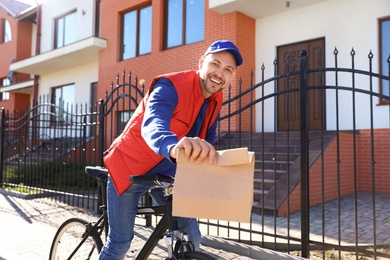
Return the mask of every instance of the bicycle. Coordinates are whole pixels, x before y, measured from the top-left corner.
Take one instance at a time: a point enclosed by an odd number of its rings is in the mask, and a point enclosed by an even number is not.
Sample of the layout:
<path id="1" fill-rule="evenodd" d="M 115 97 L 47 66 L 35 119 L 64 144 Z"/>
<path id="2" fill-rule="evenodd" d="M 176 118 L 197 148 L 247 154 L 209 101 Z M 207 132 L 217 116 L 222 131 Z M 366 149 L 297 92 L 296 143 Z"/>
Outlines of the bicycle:
<path id="1" fill-rule="evenodd" d="M 139 207 L 136 215 L 153 215 L 161 217 L 152 233 L 142 248 L 138 253 L 135 259 L 147 259 L 156 246 L 160 239 L 164 238 L 168 253 L 167 259 L 189 259 L 210 260 L 217 259 L 200 251 L 194 251 L 194 246 L 188 239 L 186 234 L 180 231 L 177 226 L 177 222 L 172 215 L 172 209 L 173 177 L 158 174 L 156 175 L 144 175 L 131 177 L 131 182 L 154 182 L 155 184 L 149 192 L 155 189 L 162 189 L 167 199 L 166 204 L 162 206 Z M 101 237 L 104 232 L 106 238 L 108 231 L 108 219 L 106 205 L 101 206 L 102 213 L 97 221 L 88 221 L 78 218 L 72 218 L 67 220 L 60 226 L 55 235 L 51 246 L 49 260 L 76 259 L 96 259 L 104 245 Z M 106 192 L 108 172 L 107 168 L 88 166 L 85 169 L 86 173 L 96 178 L 101 187 L 102 200 L 106 202 Z"/>

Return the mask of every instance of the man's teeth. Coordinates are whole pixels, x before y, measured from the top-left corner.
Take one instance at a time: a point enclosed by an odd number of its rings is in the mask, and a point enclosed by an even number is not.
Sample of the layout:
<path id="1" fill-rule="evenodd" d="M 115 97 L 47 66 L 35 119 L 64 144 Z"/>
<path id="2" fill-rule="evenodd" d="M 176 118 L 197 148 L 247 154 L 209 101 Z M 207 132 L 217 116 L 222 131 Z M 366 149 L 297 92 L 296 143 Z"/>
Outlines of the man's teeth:
<path id="1" fill-rule="evenodd" d="M 221 84 L 221 82 L 215 79 L 211 78 L 209 79 L 215 83 L 220 84 Z"/>

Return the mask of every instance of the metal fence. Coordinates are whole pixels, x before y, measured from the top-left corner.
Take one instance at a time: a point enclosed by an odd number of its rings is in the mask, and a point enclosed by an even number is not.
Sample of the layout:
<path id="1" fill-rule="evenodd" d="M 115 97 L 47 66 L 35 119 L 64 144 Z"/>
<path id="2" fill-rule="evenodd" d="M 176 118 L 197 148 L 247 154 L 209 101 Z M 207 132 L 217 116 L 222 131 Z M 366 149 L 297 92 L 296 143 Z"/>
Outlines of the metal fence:
<path id="1" fill-rule="evenodd" d="M 351 68 L 338 67 L 338 51 L 334 50 L 334 67 L 324 67 L 308 68 L 306 51 L 301 53 L 298 70 L 277 71 L 277 59 L 273 66 L 273 77 L 265 78 L 265 65 L 261 69 L 261 78 L 259 83 L 254 84 L 254 74 L 250 75 L 251 86 L 243 90 L 241 80 L 238 85 L 238 95 L 232 97 L 230 88 L 220 119 L 216 147 L 222 149 L 246 146 L 256 154 L 254 203 L 251 223 L 236 223 L 200 219 L 201 233 L 291 253 L 297 249 L 306 258 L 316 249 L 324 258 L 331 253 L 342 259 L 348 254 L 357 256 L 361 254 L 374 258 L 390 256 L 383 248 L 390 243 L 389 221 L 390 211 L 387 206 L 390 201 L 390 193 L 387 188 L 390 183 L 390 119 L 389 96 L 380 93 L 379 86 L 390 88 L 389 76 L 372 72 L 373 54 L 368 55 L 368 70 L 355 69 L 355 52 L 351 51 Z M 116 80 L 103 100 L 95 104 L 74 106 L 66 104 L 55 106 L 49 97 L 42 98 L 27 110 L 12 114 L 2 109 L 0 130 L 1 146 L 0 180 L 3 188 L 33 193 L 33 197 L 40 196 L 95 210 L 98 205 L 97 189 L 95 181 L 84 174 L 83 169 L 86 165 L 102 165 L 102 154 L 121 131 L 144 94 L 144 86 L 129 73 L 123 72 Z M 314 129 L 310 125 L 309 118 L 311 97 L 313 93 L 317 96 L 320 126 Z M 280 102 L 286 102 L 284 115 L 286 123 L 285 129 L 281 130 L 278 120 Z M 292 128 L 289 119 L 296 115 L 292 109 L 297 109 L 299 116 L 299 129 Z M 377 100 L 388 105 L 381 106 L 378 113 Z M 324 59 L 320 50 L 317 59 Z M 366 127 L 361 127 L 362 122 L 369 122 Z M 234 122 L 239 128 L 230 129 Z M 295 98 L 299 102 L 292 105 Z M 290 62 L 287 58 L 287 69 Z"/>

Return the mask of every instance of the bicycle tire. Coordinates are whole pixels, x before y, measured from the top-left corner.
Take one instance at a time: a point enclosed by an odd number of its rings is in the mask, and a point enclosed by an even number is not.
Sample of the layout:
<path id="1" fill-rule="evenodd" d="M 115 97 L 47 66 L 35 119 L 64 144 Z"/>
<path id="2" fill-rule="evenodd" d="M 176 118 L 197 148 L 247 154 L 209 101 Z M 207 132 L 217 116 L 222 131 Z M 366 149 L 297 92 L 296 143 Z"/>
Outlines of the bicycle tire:
<path id="1" fill-rule="evenodd" d="M 67 220 L 60 226 L 55 235 L 52 243 L 50 251 L 49 260 L 68 259 L 75 259 L 73 260 L 82 259 L 84 260 L 89 259 L 96 259 L 100 252 L 102 248 L 103 244 L 99 234 L 95 229 L 91 230 L 87 238 L 82 244 L 75 254 L 70 258 L 69 257 L 75 250 L 84 237 L 84 235 L 87 231 L 87 226 L 89 222 L 82 219 L 76 218 L 72 218 Z"/>

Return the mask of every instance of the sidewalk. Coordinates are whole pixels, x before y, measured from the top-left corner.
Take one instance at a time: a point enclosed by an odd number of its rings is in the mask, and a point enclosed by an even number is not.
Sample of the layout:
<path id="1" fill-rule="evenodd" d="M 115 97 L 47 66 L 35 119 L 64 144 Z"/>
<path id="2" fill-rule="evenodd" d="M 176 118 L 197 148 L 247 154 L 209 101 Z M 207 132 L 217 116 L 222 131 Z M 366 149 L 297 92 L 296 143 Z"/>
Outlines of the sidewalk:
<path id="1" fill-rule="evenodd" d="M 96 216 L 90 212 L 64 204 L 44 199 L 23 199 L 4 194 L 0 194 L 0 223 L 2 223 L 2 228 L 0 232 L 0 260 L 6 259 L 9 260 L 37 260 L 48 259 L 49 252 L 52 240 L 59 225 L 69 218 L 73 217 L 77 217 L 85 219 L 96 219 Z M 201 249 L 213 255 L 219 259 L 277 259 L 300 259 L 300 258 L 254 246 L 250 246 L 213 237 L 205 237 L 203 245 Z M 136 236 L 132 243 L 132 250 L 135 250 L 142 245 L 144 241 L 150 234 L 150 229 L 138 225 L 136 229 Z M 153 253 L 153 259 L 163 259 L 163 250 L 160 249 Z M 132 259 L 134 255 L 130 252 L 126 259 Z"/>

